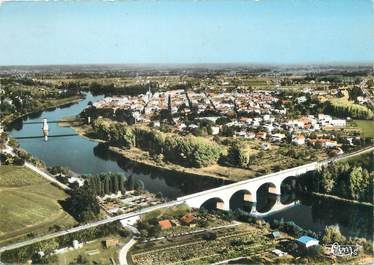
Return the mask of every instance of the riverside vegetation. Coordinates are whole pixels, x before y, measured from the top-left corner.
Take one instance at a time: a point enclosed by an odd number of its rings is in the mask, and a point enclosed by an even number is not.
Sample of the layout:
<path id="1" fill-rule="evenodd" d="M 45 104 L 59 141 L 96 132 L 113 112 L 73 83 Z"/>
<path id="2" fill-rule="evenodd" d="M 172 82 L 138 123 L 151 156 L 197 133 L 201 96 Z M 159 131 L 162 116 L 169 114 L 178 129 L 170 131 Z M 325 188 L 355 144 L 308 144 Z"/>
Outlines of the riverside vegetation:
<path id="1" fill-rule="evenodd" d="M 345 199 L 366 202 L 373 204 L 373 190 L 374 168 L 374 152 L 370 152 L 360 156 L 357 158 L 346 161 L 330 164 L 318 171 L 310 172 L 306 174 L 306 177 L 302 178 L 303 184 L 307 191 L 337 196 Z"/>
<path id="2" fill-rule="evenodd" d="M 270 172 L 274 170 L 279 170 L 304 164 L 308 161 L 326 157 L 322 150 L 317 148 L 308 148 L 304 146 L 294 146 L 290 144 L 282 144 L 278 147 L 268 151 L 261 150 L 259 142 L 239 139 L 234 139 L 230 137 L 207 137 L 191 135 L 182 135 L 171 132 L 162 128 L 158 129 L 154 129 L 141 125 L 128 125 L 125 123 L 119 123 L 103 118 L 98 118 L 93 121 L 92 127 L 94 131 L 89 133 L 89 137 L 98 138 L 105 141 L 108 145 L 117 147 L 127 151 L 119 153 L 130 159 L 137 157 L 138 162 L 149 161 L 151 165 L 161 165 L 165 168 L 173 168 L 173 165 L 180 165 L 182 171 L 191 170 L 191 168 L 200 169 L 191 172 L 198 174 L 216 176 L 238 180 Z"/>

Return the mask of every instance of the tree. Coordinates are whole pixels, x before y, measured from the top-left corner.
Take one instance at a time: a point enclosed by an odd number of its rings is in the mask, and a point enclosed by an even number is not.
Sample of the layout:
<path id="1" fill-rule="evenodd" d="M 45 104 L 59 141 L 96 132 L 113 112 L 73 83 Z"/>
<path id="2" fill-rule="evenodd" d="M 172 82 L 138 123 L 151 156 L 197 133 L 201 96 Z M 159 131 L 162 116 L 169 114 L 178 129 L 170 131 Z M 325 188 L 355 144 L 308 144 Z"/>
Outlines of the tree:
<path id="1" fill-rule="evenodd" d="M 105 186 L 104 182 L 100 182 L 100 188 L 101 186 L 100 191 L 101 191 L 100 196 L 104 196 L 105 194 Z"/>
<path id="2" fill-rule="evenodd" d="M 229 163 L 233 166 L 237 167 L 246 168 L 250 165 L 256 160 L 256 156 L 253 154 L 253 150 L 247 145 L 240 142 L 236 142 L 231 145 L 228 151 L 227 159 Z"/>
<path id="3" fill-rule="evenodd" d="M 118 175 L 116 174 L 112 174 L 111 176 L 112 182 L 111 180 L 112 184 L 112 192 L 114 193 L 118 193 L 119 189 L 119 182 Z"/>
<path id="4" fill-rule="evenodd" d="M 135 190 L 142 191 L 140 190 L 144 190 L 145 186 L 143 181 L 139 179 L 138 178 L 135 182 L 134 186 Z"/>
<path id="5" fill-rule="evenodd" d="M 335 183 L 335 182 L 331 173 L 327 170 L 324 170 L 322 174 L 322 178 L 321 183 L 323 192 L 329 193 L 333 190 Z"/>
<path id="6" fill-rule="evenodd" d="M 184 162 L 189 164 L 190 166 L 199 167 L 204 167 L 216 163 L 221 153 L 219 146 L 215 143 L 207 139 L 199 137 L 191 137 L 184 140 L 180 140 L 177 148 L 180 153 L 184 154 L 186 158 Z"/>
<path id="7" fill-rule="evenodd" d="M 206 241 L 214 240 L 218 237 L 217 236 L 216 232 L 209 230 L 211 231 L 206 231 L 203 235 L 203 239 L 208 240 Z"/>
<path id="8" fill-rule="evenodd" d="M 123 195 L 124 193 L 125 195 L 126 189 L 126 178 L 123 176 L 119 174 L 118 173 L 119 189 Z"/>
<path id="9" fill-rule="evenodd" d="M 344 243 L 346 240 L 346 238 L 341 234 L 339 226 L 326 226 L 324 230 L 324 233 L 322 238 L 322 242 L 326 244 L 340 243 Z"/>
<path id="10" fill-rule="evenodd" d="M 86 256 L 85 255 L 81 255 L 80 253 L 76 259 L 76 263 L 79 264 L 89 264 L 89 262 Z"/>
<path id="11" fill-rule="evenodd" d="M 111 188 L 110 177 L 107 175 L 105 175 L 104 180 L 104 193 L 106 194 L 110 194 L 111 192 Z"/>
<path id="12" fill-rule="evenodd" d="M 232 119 L 230 119 L 226 117 L 219 117 L 216 121 L 215 123 L 218 125 L 224 125 L 232 121 L 230 120 Z"/>
<path id="13" fill-rule="evenodd" d="M 74 189 L 71 193 L 71 197 L 67 198 L 62 204 L 65 209 L 79 222 L 86 222 L 94 220 L 99 215 L 100 211 L 100 207 L 97 201 L 94 193 L 87 185 Z"/>
<path id="14" fill-rule="evenodd" d="M 127 189 L 130 190 L 134 190 L 134 184 L 135 186 L 133 175 L 130 175 L 127 182 Z"/>

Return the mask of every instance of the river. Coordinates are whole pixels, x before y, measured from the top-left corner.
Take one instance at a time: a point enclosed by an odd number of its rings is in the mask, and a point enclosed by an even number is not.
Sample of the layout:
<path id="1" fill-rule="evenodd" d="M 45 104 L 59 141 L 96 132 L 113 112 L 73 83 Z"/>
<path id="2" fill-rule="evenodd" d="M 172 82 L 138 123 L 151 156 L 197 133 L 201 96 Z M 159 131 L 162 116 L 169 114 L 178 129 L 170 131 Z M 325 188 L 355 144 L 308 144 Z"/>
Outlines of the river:
<path id="1" fill-rule="evenodd" d="M 59 165 L 65 166 L 80 174 L 97 174 L 103 172 L 119 172 L 126 175 L 131 175 L 143 181 L 146 189 L 155 193 L 161 193 L 169 199 L 174 199 L 179 196 L 193 193 L 226 184 L 227 182 L 206 177 L 195 176 L 188 174 L 177 174 L 169 171 L 151 168 L 130 161 L 111 153 L 94 141 L 78 135 L 74 136 L 54 138 L 50 137 L 47 142 L 40 138 L 18 140 L 20 146 L 34 156 L 44 161 L 48 166 Z M 345 235 L 371 238 L 373 233 L 373 208 L 334 202 L 326 199 L 313 199 L 297 195 L 295 200 L 301 201 L 299 205 L 293 207 L 271 215 L 265 218 L 269 220 L 282 218 L 286 221 L 293 221 L 301 227 L 318 232 L 322 231 L 325 226 L 338 224 Z M 88 93 L 85 98 L 78 103 L 48 110 L 30 115 L 13 123 L 9 128 L 9 132 L 12 137 L 42 136 L 41 124 L 22 124 L 26 122 L 40 122 L 44 118 L 53 121 L 68 117 L 77 115 L 87 106 L 88 102 L 100 100 L 103 96 L 94 96 Z M 74 129 L 67 127 L 62 127 L 57 123 L 49 123 L 49 135 L 68 134 L 75 134 Z M 273 202 L 271 198 L 267 198 L 271 209 Z"/>

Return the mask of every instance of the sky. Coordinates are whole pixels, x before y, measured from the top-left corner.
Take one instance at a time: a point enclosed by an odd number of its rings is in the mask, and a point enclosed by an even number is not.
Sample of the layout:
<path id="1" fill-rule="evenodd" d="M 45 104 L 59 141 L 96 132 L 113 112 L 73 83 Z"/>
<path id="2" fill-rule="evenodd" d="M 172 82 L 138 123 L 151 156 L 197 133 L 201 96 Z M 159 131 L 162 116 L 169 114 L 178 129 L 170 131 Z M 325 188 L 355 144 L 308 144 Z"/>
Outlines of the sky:
<path id="1" fill-rule="evenodd" d="M 168 64 L 221 63 L 292 64 L 325 63 L 363 63 L 372 62 L 374 54 L 373 31 L 374 14 L 371 0 L 227 0 L 217 0 L 129 1 L 96 1 L 4 2 L 0 5 L 0 65 L 86 64 L 132 64 L 155 63 Z"/>

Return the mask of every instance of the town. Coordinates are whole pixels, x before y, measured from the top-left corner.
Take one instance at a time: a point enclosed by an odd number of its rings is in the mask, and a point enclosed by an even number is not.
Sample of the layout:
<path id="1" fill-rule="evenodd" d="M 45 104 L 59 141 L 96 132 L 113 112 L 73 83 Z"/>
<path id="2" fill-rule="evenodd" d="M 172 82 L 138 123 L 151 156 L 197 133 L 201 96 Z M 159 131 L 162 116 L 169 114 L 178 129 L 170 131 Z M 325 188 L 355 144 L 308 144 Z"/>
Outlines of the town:
<path id="1" fill-rule="evenodd" d="M 336 264 L 374 264 L 374 77 L 372 36 L 373 0 L 359 0 L 205 1 L 14 1 L 0 0 L 0 178 L 0 264 L 115 265 Z"/>
<path id="2" fill-rule="evenodd" d="M 323 138 L 322 131 L 337 130 L 345 128 L 350 118 L 345 119 L 333 118 L 329 115 L 322 114 L 302 116 L 296 119 L 285 120 L 288 102 L 296 100 L 298 104 L 305 104 L 308 96 L 318 96 L 323 93 L 306 91 L 305 95 L 292 99 L 291 95 L 284 99 L 280 99 L 279 92 L 267 91 L 248 93 L 222 93 L 218 94 L 210 93 L 189 93 L 182 90 L 152 94 L 149 90 L 145 95 L 140 95 L 136 97 L 106 97 L 92 105 L 102 114 L 104 109 L 114 113 L 119 109 L 124 109 L 130 111 L 127 122 L 131 124 L 144 123 L 156 128 L 160 127 L 160 116 L 163 109 L 169 111 L 171 117 L 172 130 L 184 133 L 194 133 L 194 129 L 200 128 L 199 123 L 204 122 L 211 124 L 206 133 L 210 135 L 217 135 L 224 130 L 232 130 L 234 136 L 250 139 L 255 139 L 269 140 L 269 142 L 281 142 L 287 139 L 286 133 L 291 135 L 291 142 L 299 146 L 308 143 L 313 145 L 320 144 L 324 147 L 329 148 L 337 147 L 337 141 Z M 198 116 L 194 121 L 188 120 L 187 115 L 195 110 Z M 313 132 L 317 133 L 317 139 L 313 140 L 304 136 Z M 206 114 L 218 113 L 224 116 L 204 116 Z M 237 121 L 234 109 L 242 115 Z M 253 119 L 244 115 L 255 116 Z M 353 138 L 347 139 L 352 144 Z M 263 146 L 268 149 L 268 144 Z M 338 149 L 340 155 L 342 150 Z"/>

